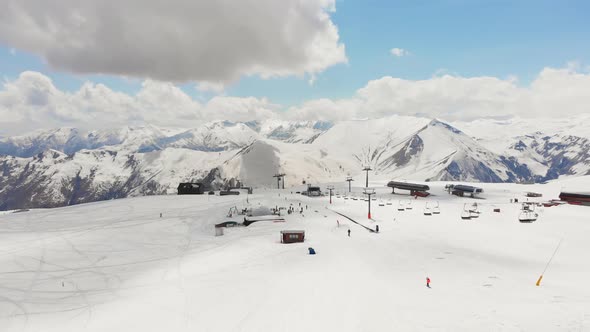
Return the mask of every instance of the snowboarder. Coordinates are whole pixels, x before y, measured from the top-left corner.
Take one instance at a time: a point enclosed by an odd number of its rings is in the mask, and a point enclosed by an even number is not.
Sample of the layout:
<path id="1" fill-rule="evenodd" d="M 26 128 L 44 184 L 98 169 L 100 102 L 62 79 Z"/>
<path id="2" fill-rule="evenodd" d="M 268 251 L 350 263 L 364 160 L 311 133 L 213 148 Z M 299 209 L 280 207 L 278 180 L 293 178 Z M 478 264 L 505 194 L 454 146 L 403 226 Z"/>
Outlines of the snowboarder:
<path id="1" fill-rule="evenodd" d="M 379 227 L 380 226 L 376 225 L 376 233 L 379 233 Z"/>
<path id="2" fill-rule="evenodd" d="M 429 277 L 427 277 L 426 280 L 426 285 L 428 288 L 432 288 L 430 286 L 430 281 L 431 281 Z"/>
<path id="3" fill-rule="evenodd" d="M 350 237 L 351 230 L 349 228 L 347 232 L 348 232 L 348 237 Z"/>
<path id="4" fill-rule="evenodd" d="M 311 247 L 308 248 L 309 252 L 310 255 L 314 255 L 316 254 L 315 250 Z"/>
<path id="5" fill-rule="evenodd" d="M 160 213 L 160 218 L 162 218 L 162 213 Z"/>

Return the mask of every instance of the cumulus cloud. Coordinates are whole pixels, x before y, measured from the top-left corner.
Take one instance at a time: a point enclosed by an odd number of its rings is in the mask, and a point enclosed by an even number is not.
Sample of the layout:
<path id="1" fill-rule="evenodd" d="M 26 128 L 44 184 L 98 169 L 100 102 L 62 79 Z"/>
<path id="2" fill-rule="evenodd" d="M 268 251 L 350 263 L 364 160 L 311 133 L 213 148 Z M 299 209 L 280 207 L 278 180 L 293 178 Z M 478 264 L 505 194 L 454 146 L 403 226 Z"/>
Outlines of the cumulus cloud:
<path id="1" fill-rule="evenodd" d="M 394 114 L 439 118 L 450 121 L 468 121 L 484 118 L 502 119 L 517 116 L 522 118 L 575 116 L 590 113 L 590 74 L 579 66 L 568 66 L 564 68 L 544 68 L 528 86 L 519 86 L 515 76 L 504 79 L 493 77 L 464 77 L 448 74 L 423 80 L 406 80 L 388 76 L 370 81 L 349 98 L 337 99 L 322 98 L 306 101 L 296 106 L 286 108 L 266 98 L 246 97 L 216 96 L 205 103 L 197 101 L 173 84 L 150 80 L 144 81 L 139 92 L 133 95 L 114 91 L 104 85 L 87 82 L 76 92 L 66 92 L 56 88 L 50 78 L 36 72 L 24 72 L 14 81 L 6 81 L 0 89 L 0 126 L 3 130 L 2 135 L 20 133 L 33 129 L 64 126 L 91 128 L 151 123 L 158 125 L 184 128 L 215 120 L 248 121 L 274 118 L 292 120 L 313 120 L 336 121 L 365 118 L 379 118 Z"/>
<path id="2" fill-rule="evenodd" d="M 219 82 L 210 82 L 205 81 L 201 82 L 198 82 L 196 89 L 201 92 L 210 93 L 220 94 L 221 93 L 225 90 L 225 86 L 223 83 Z"/>
<path id="3" fill-rule="evenodd" d="M 399 57 L 406 56 L 410 54 L 411 53 L 406 50 L 401 48 L 392 48 L 390 51 L 390 53 L 394 56 Z"/>
<path id="4" fill-rule="evenodd" d="M 446 74 L 423 80 L 406 80 L 388 76 L 370 81 L 349 99 L 335 100 L 321 100 L 309 101 L 289 110 L 290 115 L 298 119 L 339 120 L 343 118 L 377 118 L 393 114 L 420 116 L 450 120 L 464 120 L 468 121 L 481 118 L 506 118 L 516 116 L 529 117 L 561 117 L 566 111 L 568 115 L 587 114 L 590 110 L 590 73 L 582 71 L 578 67 L 569 65 L 562 69 L 544 68 L 529 86 L 519 86 L 516 78 L 511 76 L 506 79 L 491 77 L 464 77 Z"/>
<path id="5" fill-rule="evenodd" d="M 142 83 L 142 87 L 137 94 L 131 95 L 114 91 L 102 84 L 84 83 L 76 92 L 65 92 L 56 88 L 50 78 L 38 72 L 24 72 L 14 81 L 5 82 L 0 91 L 0 126 L 2 135 L 18 134 L 37 129 L 70 126 L 88 129 L 130 125 L 140 125 L 148 123 L 164 126 L 185 128 L 198 125 L 204 122 L 227 119 L 237 121 L 261 120 L 273 117 L 278 106 L 270 103 L 267 99 L 227 97 L 216 97 L 204 104 L 199 102 L 171 83 L 147 80 Z"/>
<path id="6" fill-rule="evenodd" d="M 124 0 L 59 0 L 55 1 L 35 0 L 3 0 L 0 13 L 0 41 L 10 46 L 39 55 L 52 67 L 69 72 L 88 74 L 100 73 L 178 82 L 185 81 L 230 82 L 244 75 L 257 75 L 264 77 L 316 75 L 334 64 L 347 62 L 344 45 L 339 41 L 338 30 L 329 16 L 335 9 L 335 0 L 200 0 Z"/>

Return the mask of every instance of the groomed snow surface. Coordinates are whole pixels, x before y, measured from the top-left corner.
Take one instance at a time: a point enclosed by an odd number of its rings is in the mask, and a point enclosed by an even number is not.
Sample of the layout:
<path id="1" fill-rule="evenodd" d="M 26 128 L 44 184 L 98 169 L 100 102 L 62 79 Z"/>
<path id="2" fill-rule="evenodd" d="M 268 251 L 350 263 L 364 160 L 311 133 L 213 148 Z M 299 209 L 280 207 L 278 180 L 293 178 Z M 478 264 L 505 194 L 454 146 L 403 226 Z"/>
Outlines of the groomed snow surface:
<path id="1" fill-rule="evenodd" d="M 307 211 L 284 216 L 285 222 L 258 222 L 246 227 L 227 228 L 224 235 L 215 237 L 214 224 L 227 220 L 243 221 L 243 216 L 225 218 L 230 207 L 246 208 L 246 196 L 156 196 L 117 200 L 61 208 L 0 215 L 0 331 L 370 331 L 590 331 L 590 207 L 565 205 L 539 209 L 539 219 L 531 224 L 518 223 L 519 204 L 510 204 L 510 198 L 525 200 L 524 191 L 542 192 L 545 200 L 556 197 L 563 186 L 590 185 L 589 177 L 542 185 L 482 184 L 485 192 L 479 200 L 449 196 L 444 190 L 444 183 L 431 183 L 432 197 L 412 199 L 404 191 L 394 195 L 381 183 L 375 183 L 379 195 L 372 203 L 373 220 L 367 220 L 367 201 L 333 197 L 331 206 L 327 197 L 312 198 L 277 190 L 260 190 L 247 197 L 251 206 L 308 206 Z M 280 244 L 280 230 L 306 230 L 305 243 Z M 464 203 L 479 203 L 480 218 L 465 221 L 460 218 Z M 432 208 L 439 201 L 441 215 L 424 216 L 423 209 L 427 201 Z M 373 230 L 379 224 L 380 232 L 376 234 L 332 212 L 340 211 Z M 534 285 L 561 240 L 561 244 L 539 287 Z M 400 202 L 407 204 L 411 199 L 413 210 L 397 211 Z M 336 184 L 338 192 L 345 192 L 346 183 Z M 353 188 L 354 196 L 361 197 L 362 188 Z M 380 201 L 393 201 L 391 205 L 378 206 Z M 308 255 L 308 247 L 313 247 L 318 254 Z M 432 280 L 430 289 L 425 286 L 427 276 Z"/>

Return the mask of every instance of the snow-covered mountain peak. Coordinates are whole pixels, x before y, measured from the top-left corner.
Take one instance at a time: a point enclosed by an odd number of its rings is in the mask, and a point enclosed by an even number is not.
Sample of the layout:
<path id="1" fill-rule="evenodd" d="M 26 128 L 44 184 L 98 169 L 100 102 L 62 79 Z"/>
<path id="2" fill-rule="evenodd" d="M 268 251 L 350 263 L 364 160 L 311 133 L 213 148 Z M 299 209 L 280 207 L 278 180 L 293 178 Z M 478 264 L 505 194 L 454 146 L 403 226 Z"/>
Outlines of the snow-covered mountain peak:
<path id="1" fill-rule="evenodd" d="M 536 181 L 590 174 L 590 139 L 561 131 L 529 130 L 517 131 L 518 127 L 512 121 L 492 122 L 491 126 L 497 129 L 497 133 L 472 131 L 485 123 L 467 125 L 468 131 L 455 123 L 451 124 L 439 119 L 393 115 L 384 118 L 330 123 L 315 121 L 281 121 L 274 119 L 256 122 L 215 121 L 186 129 L 169 129 L 151 125 L 104 129 L 85 132 L 72 128 L 61 128 L 20 136 L 0 139 L 0 200 L 3 209 L 37 206 L 54 206 L 136 195 L 173 192 L 179 181 L 198 181 L 218 189 L 238 179 L 251 186 L 276 186 L 276 180 L 271 177 L 276 172 L 286 173 L 287 186 L 308 182 L 342 181 L 347 175 L 358 176 L 365 165 L 373 167 L 373 178 L 388 180 L 392 179 L 503 182 Z"/>

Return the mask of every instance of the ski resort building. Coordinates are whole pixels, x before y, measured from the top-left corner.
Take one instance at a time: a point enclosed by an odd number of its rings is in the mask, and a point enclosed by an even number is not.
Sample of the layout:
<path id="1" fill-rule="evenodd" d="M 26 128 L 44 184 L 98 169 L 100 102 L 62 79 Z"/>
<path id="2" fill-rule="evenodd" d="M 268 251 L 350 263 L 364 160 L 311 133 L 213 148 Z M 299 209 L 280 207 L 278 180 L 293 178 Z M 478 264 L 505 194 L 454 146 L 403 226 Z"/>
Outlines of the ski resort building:
<path id="1" fill-rule="evenodd" d="M 452 194 L 460 197 L 469 196 L 473 198 L 474 198 L 479 194 L 483 193 L 483 189 L 477 187 L 465 185 L 456 185 L 450 184 L 445 186 L 446 189 Z"/>
<path id="2" fill-rule="evenodd" d="M 281 234 L 281 242 L 284 243 L 291 243 L 304 242 L 305 232 L 306 231 L 300 230 L 285 230 L 280 232 Z"/>
<path id="3" fill-rule="evenodd" d="M 304 195 L 310 196 L 313 197 L 321 196 L 322 195 L 320 187 L 316 186 L 308 186 L 307 190 L 301 193 Z"/>
<path id="4" fill-rule="evenodd" d="M 191 194 L 203 194 L 203 185 L 200 183 L 180 183 L 178 186 L 177 191 L 178 189 L 178 195 Z"/>
<path id="5" fill-rule="evenodd" d="M 392 193 L 395 193 L 395 189 L 405 190 L 409 190 L 410 191 L 410 195 L 414 196 L 416 193 L 420 193 L 419 197 L 420 196 L 424 195 L 429 190 L 431 188 L 427 185 L 413 183 L 403 182 L 394 181 L 390 181 L 387 185 L 388 187 L 392 188 Z"/>
<path id="6" fill-rule="evenodd" d="M 240 193 L 239 191 L 229 190 L 221 190 L 219 193 L 220 196 L 231 195 L 239 195 Z"/>
<path id="7" fill-rule="evenodd" d="M 590 206 L 590 192 L 561 192 L 559 196 L 560 200 L 564 201 L 570 204 L 579 205 L 586 205 Z"/>

